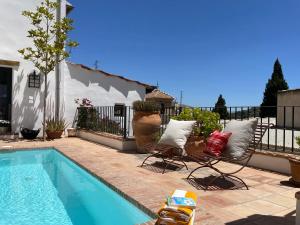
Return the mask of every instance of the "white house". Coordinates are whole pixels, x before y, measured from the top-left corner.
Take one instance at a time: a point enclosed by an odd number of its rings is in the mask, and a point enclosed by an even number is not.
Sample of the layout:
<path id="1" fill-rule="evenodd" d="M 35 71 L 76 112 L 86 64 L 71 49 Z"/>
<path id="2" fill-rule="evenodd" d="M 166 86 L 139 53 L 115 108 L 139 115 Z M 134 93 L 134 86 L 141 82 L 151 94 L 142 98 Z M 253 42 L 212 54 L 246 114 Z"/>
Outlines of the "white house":
<path id="1" fill-rule="evenodd" d="M 281 127 L 292 128 L 300 129 L 300 116 L 299 118 L 300 112 L 300 89 L 289 89 L 291 90 L 287 90 L 279 91 L 277 97 L 277 125 Z"/>
<path id="2" fill-rule="evenodd" d="M 18 52 L 18 50 L 28 46 L 32 43 L 27 37 L 27 31 L 30 27 L 29 21 L 21 14 L 23 10 L 34 10 L 41 0 L 1 0 L 0 3 L 0 102 L 0 120 L 7 120 L 11 121 L 11 130 L 14 134 L 19 131 L 20 127 L 37 128 L 42 128 L 43 90 L 44 90 L 43 77 L 39 81 L 38 76 L 34 76 L 35 69 L 32 63 L 24 60 Z M 91 99 L 94 105 L 102 106 L 107 105 L 112 106 L 116 103 L 121 103 L 127 105 L 131 105 L 133 101 L 143 99 L 147 90 L 152 90 L 153 86 L 98 70 L 94 70 L 85 66 L 63 61 L 49 76 L 49 87 L 47 111 L 49 116 L 54 116 L 55 107 L 59 107 L 61 116 L 65 117 L 70 124 L 74 118 L 76 107 L 74 100 L 76 98 L 87 98 Z M 72 5 L 65 0 L 58 0 L 61 6 L 56 17 L 61 18 L 65 17 L 72 8 Z"/>

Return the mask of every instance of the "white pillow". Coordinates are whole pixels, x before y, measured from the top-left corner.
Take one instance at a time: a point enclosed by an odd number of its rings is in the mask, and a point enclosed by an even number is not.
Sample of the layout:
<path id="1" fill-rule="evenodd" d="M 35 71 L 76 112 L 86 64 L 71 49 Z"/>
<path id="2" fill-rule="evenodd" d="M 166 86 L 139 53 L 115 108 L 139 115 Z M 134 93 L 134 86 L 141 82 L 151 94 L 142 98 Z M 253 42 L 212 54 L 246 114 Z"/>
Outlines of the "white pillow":
<path id="1" fill-rule="evenodd" d="M 250 144 L 253 139 L 255 130 L 257 126 L 258 120 L 256 119 L 250 119 L 252 120 L 247 120 L 241 121 L 233 120 L 228 123 L 225 128 L 224 131 L 232 133 L 231 137 L 230 137 L 225 150 L 224 153 L 225 155 L 237 158 L 241 157 L 248 149 Z"/>
<path id="2" fill-rule="evenodd" d="M 197 121 L 179 121 L 171 119 L 168 124 L 164 132 L 159 141 L 159 144 L 164 144 L 183 149 L 187 141 L 187 139 L 190 135 L 193 129 L 193 127 L 196 122 Z"/>

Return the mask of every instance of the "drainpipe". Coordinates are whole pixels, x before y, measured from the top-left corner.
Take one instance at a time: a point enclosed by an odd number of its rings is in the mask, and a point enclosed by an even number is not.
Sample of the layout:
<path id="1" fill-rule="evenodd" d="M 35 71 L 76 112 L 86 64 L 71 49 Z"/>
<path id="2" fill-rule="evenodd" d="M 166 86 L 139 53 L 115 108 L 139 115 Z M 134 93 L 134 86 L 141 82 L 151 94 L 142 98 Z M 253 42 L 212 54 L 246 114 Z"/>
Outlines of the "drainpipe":
<path id="1" fill-rule="evenodd" d="M 59 110 L 60 106 L 60 72 L 61 74 L 60 67 L 60 63 L 58 63 L 59 59 L 57 55 L 56 60 L 56 64 L 57 64 L 55 68 L 55 83 L 56 81 L 55 88 L 55 118 L 58 119 L 59 119 L 60 114 Z M 57 0 L 57 2 L 59 6 L 57 9 L 56 18 L 57 21 L 60 21 L 61 19 L 61 0 Z"/>
<path id="2" fill-rule="evenodd" d="M 300 225 L 300 192 L 296 192 L 295 196 L 296 200 L 296 223 L 294 224 L 299 225 Z"/>

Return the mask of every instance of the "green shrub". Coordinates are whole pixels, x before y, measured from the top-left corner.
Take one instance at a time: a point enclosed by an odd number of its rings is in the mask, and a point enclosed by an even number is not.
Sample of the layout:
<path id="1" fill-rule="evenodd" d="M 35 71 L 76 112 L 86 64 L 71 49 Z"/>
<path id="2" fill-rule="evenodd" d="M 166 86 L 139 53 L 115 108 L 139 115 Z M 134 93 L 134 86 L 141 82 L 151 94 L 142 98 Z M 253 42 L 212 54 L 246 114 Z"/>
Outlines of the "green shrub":
<path id="1" fill-rule="evenodd" d="M 90 129 L 94 128 L 95 125 L 96 127 L 97 119 L 97 112 L 96 108 L 90 107 L 78 107 L 78 114 L 76 124 L 77 128 L 83 128 Z"/>
<path id="2" fill-rule="evenodd" d="M 174 116 L 173 119 L 178 120 L 185 121 L 189 121 L 193 120 L 197 121 L 197 126 L 195 126 L 194 131 L 194 135 L 204 136 L 206 139 L 213 131 L 218 130 L 222 130 L 222 126 L 219 124 L 220 116 L 218 113 L 207 111 L 203 111 L 199 108 L 193 108 L 195 109 L 188 108 L 184 108 L 182 112 L 177 116 Z"/>
<path id="3" fill-rule="evenodd" d="M 133 102 L 133 109 L 134 111 L 151 112 L 159 112 L 160 108 L 158 104 L 153 102 L 143 101 L 139 101 L 141 100 Z"/>
<path id="4" fill-rule="evenodd" d="M 103 118 L 101 118 L 97 123 L 96 127 L 93 128 L 93 130 L 109 133 L 113 134 L 122 135 L 123 135 L 124 131 L 124 129 L 122 128 L 120 123 L 116 121 L 112 120 L 107 117 Z"/>
<path id="5" fill-rule="evenodd" d="M 300 136 L 298 136 L 297 138 L 296 136 L 296 141 L 300 148 Z"/>
<path id="6" fill-rule="evenodd" d="M 62 118 L 57 120 L 55 118 L 51 118 L 46 120 L 46 130 L 51 132 L 60 131 L 64 131 L 66 129 L 67 125 L 66 120 Z"/>

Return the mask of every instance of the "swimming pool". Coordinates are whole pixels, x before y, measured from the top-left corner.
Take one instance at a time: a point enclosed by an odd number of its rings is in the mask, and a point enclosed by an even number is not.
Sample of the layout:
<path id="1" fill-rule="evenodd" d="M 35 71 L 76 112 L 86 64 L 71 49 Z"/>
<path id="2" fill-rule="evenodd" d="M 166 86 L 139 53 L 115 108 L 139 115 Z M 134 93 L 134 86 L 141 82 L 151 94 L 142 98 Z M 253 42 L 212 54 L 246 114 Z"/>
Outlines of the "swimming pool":
<path id="1" fill-rule="evenodd" d="M 54 149 L 49 149 L 45 150 L 26 150 L 0 153 L 0 225 L 132 225 L 146 222 L 152 219 L 149 216 L 104 184 Z"/>

